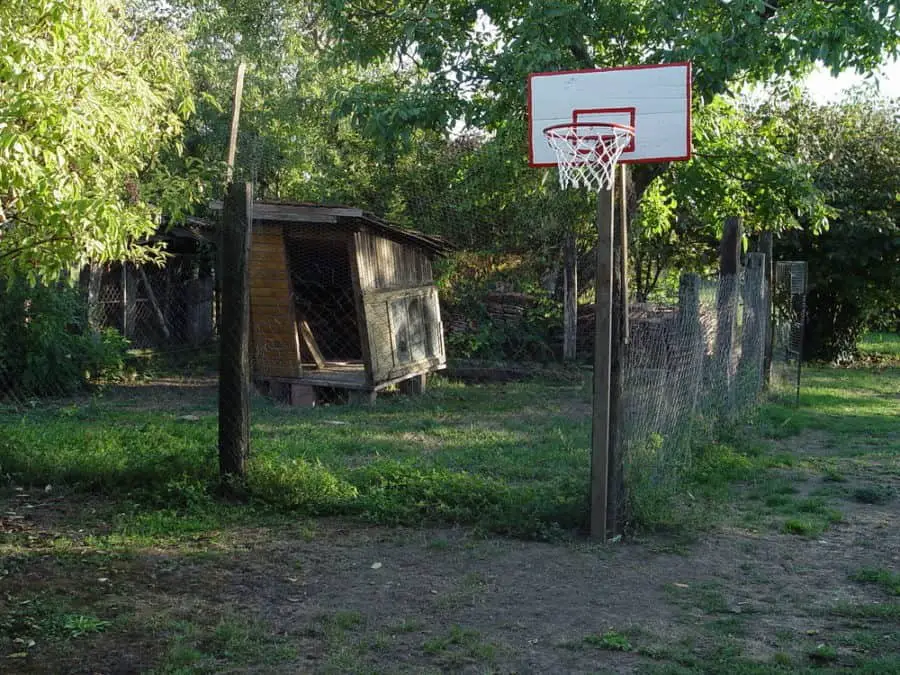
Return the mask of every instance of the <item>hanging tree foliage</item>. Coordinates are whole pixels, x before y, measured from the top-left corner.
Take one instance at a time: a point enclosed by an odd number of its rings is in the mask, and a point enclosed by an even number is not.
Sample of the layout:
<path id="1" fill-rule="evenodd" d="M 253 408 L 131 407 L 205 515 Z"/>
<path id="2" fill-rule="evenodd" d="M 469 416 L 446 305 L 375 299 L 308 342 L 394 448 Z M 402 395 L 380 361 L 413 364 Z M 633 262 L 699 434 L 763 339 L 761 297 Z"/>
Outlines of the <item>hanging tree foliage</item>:
<path id="1" fill-rule="evenodd" d="M 65 270 L 93 261 L 147 258 L 154 250 L 139 244 L 155 231 L 160 209 L 177 214 L 199 196 L 203 184 L 193 174 L 175 176 L 159 161 L 163 152 L 177 152 L 184 121 L 192 111 L 184 51 L 174 34 L 150 28 L 139 34 L 131 34 L 122 7 L 114 0 L 4 0 L 0 5 L 0 167 L 0 275 L 20 274 L 34 280 L 55 278 Z"/>

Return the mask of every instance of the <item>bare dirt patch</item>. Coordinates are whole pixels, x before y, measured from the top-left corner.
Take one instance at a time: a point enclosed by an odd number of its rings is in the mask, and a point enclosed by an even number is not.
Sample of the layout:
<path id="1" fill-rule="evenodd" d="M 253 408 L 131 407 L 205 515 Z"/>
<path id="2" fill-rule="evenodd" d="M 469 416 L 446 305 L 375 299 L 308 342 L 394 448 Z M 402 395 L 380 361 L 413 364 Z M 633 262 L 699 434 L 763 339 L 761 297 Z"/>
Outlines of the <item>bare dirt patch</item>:
<path id="1" fill-rule="evenodd" d="M 112 504 L 52 501 L 4 524 L 5 555 L 1 615 L 8 617 L 34 604 L 53 614 L 85 614 L 111 623 L 101 632 L 84 636 L 46 635 L 26 623 L 4 629 L 2 672 L 129 673 L 185 664 L 200 672 L 462 672 L 535 673 L 640 672 L 655 663 L 707 663 L 719 653 L 765 663 L 784 653 L 802 661 L 806 645 L 832 642 L 847 629 L 846 621 L 830 611 L 837 606 L 887 602 L 878 589 L 851 581 L 850 576 L 861 568 L 900 569 L 900 530 L 890 525 L 899 515 L 896 503 L 859 509 L 817 539 L 735 530 L 712 533 L 671 553 L 659 538 L 604 547 L 581 541 L 539 543 L 480 537 L 465 529 L 390 529 L 328 520 L 267 528 L 247 527 L 217 533 L 215 547 L 179 546 L 101 550 L 77 542 L 62 555 L 53 538 L 104 532 L 95 514 L 111 513 Z M 627 637 L 628 650 L 604 649 L 602 640 L 587 640 L 610 632 Z M 22 514 L 21 501 L 12 494 L 2 502 L 3 513 Z M 239 639 L 228 632 L 234 624 L 250 632 Z M 23 643 L 14 639 L 36 641 L 21 657 Z"/>

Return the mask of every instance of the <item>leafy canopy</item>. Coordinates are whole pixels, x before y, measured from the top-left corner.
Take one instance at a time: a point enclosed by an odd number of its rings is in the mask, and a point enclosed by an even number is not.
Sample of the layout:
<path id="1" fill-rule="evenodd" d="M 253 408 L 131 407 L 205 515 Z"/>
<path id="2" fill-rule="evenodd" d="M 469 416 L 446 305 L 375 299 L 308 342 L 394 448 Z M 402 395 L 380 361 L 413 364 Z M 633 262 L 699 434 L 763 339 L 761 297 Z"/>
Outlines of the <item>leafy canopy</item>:
<path id="1" fill-rule="evenodd" d="M 779 239 L 776 254 L 782 259 L 807 260 L 809 268 L 808 318 L 805 336 L 804 355 L 808 358 L 831 360 L 852 356 L 867 324 L 900 312 L 900 101 L 880 99 L 861 95 L 840 105 L 820 106 L 808 101 L 798 101 L 779 113 L 789 119 L 795 135 L 793 141 L 798 160 L 812 167 L 816 184 L 834 210 L 828 230 L 818 236 L 809 228 L 792 230 Z"/>
<path id="2" fill-rule="evenodd" d="M 23 274 L 32 280 L 56 278 L 64 270 L 89 262 L 145 257 L 153 251 L 137 245 L 155 231 L 160 207 L 176 216 L 197 194 L 203 184 L 189 177 L 175 178 L 160 161 L 162 152 L 176 152 L 185 119 L 192 111 L 184 51 L 172 33 L 149 29 L 138 36 L 130 33 L 121 7 L 113 0 L 5 0 L 0 5 L 0 161 L 0 275 Z"/>

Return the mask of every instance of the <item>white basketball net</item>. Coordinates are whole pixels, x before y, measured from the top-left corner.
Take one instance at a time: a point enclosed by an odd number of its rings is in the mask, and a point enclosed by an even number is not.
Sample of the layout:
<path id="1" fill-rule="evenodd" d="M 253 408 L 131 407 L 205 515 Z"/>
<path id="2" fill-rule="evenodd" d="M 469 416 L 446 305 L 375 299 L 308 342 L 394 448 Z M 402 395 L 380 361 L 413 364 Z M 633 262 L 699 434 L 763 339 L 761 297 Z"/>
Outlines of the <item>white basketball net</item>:
<path id="1" fill-rule="evenodd" d="M 634 128 L 612 124 L 594 124 L 574 123 L 565 125 L 554 125 L 543 130 L 545 138 L 557 156 L 560 185 L 563 190 L 569 187 L 585 187 L 595 192 L 610 189 L 614 178 L 614 169 L 621 154 L 634 138 Z"/>

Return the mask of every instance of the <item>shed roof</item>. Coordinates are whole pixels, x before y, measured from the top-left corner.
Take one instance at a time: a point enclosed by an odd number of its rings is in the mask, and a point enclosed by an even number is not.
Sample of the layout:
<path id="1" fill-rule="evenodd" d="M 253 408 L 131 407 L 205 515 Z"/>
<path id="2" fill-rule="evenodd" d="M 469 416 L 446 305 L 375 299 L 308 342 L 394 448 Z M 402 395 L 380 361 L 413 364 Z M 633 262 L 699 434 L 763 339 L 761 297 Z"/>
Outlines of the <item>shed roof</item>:
<path id="1" fill-rule="evenodd" d="M 393 239 L 398 240 L 423 248 L 436 255 L 443 255 L 454 248 L 442 237 L 427 234 L 395 225 L 361 209 L 345 206 L 295 202 L 254 201 L 253 216 L 254 221 L 265 221 L 302 224 L 333 224 L 351 227 L 364 224 L 373 230 Z M 209 207 L 214 211 L 221 211 L 222 201 L 212 201 Z"/>

